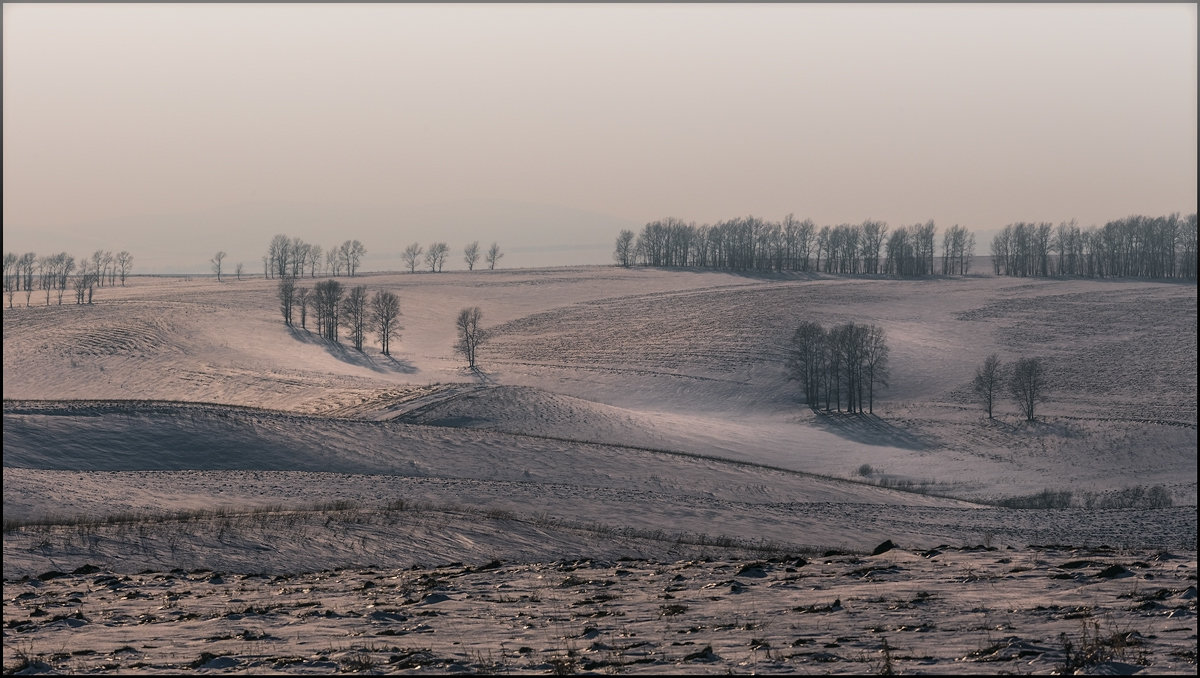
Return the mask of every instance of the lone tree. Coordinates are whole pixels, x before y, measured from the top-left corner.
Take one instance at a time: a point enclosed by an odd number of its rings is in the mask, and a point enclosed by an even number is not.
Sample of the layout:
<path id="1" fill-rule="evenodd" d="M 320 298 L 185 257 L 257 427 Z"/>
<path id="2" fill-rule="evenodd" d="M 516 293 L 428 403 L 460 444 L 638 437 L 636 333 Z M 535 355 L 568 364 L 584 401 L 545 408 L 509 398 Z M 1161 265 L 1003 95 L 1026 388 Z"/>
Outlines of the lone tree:
<path id="1" fill-rule="evenodd" d="M 1014 363 L 1009 380 L 1009 390 L 1010 394 L 1018 404 L 1020 410 L 1026 420 L 1031 422 L 1035 420 L 1035 408 L 1038 402 L 1042 402 L 1046 399 L 1047 387 L 1045 369 L 1039 358 L 1023 358 Z"/>
<path id="2" fill-rule="evenodd" d="M 478 260 L 480 255 L 478 241 L 473 241 L 464 247 L 464 261 L 467 263 L 469 271 L 473 271 L 473 267 Z"/>
<path id="3" fill-rule="evenodd" d="M 392 339 L 398 339 L 402 328 L 399 323 L 399 318 L 401 314 L 399 301 L 397 295 L 391 292 L 383 291 L 377 291 L 371 301 L 371 321 L 374 331 L 378 334 L 382 353 L 390 356 L 390 344 Z"/>
<path id="4" fill-rule="evenodd" d="M 368 300 L 367 289 L 365 285 L 359 285 L 350 289 L 346 296 L 343 306 L 343 323 L 356 350 L 362 352 L 368 318 Z"/>
<path id="5" fill-rule="evenodd" d="M 468 368 L 476 369 L 477 348 L 488 338 L 486 331 L 478 326 L 482 316 L 479 307 L 463 308 L 457 317 L 456 324 L 458 339 L 454 349 L 468 361 Z"/>
<path id="6" fill-rule="evenodd" d="M 1001 364 L 997 355 L 993 353 L 987 357 L 982 365 L 976 371 L 972 384 L 972 389 L 984 406 L 989 419 L 993 419 L 993 408 L 995 400 L 1001 389 Z"/>
<path id="7" fill-rule="evenodd" d="M 131 272 L 133 259 L 132 255 L 127 251 L 122 251 L 116 255 L 118 256 L 116 260 L 119 272 L 121 284 L 124 288 L 128 274 Z"/>
<path id="8" fill-rule="evenodd" d="M 223 251 L 218 251 L 210 261 L 213 271 L 217 274 L 218 282 L 221 282 L 222 264 L 223 259 L 228 255 Z"/>
<path id="9" fill-rule="evenodd" d="M 415 273 L 415 269 L 424 251 L 422 246 L 418 243 L 414 242 L 405 249 L 402 254 L 403 259 L 410 269 L 410 273 Z"/>
<path id="10" fill-rule="evenodd" d="M 489 270 L 493 270 L 497 262 L 503 255 L 497 243 L 493 242 L 490 247 L 485 256 L 487 262 L 489 266 Z"/>

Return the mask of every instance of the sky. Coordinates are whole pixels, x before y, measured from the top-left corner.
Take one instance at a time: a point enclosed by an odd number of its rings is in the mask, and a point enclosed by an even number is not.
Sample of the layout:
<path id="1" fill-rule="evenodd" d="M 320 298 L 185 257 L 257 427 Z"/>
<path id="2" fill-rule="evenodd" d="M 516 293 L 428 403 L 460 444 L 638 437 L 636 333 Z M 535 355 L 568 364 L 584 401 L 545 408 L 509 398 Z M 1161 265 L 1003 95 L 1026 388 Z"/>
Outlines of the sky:
<path id="1" fill-rule="evenodd" d="M 984 235 L 1015 221 L 1077 221 L 1085 227 L 1127 215 L 1197 211 L 1197 8 L 1196 4 L 44 4 L 3 4 L 3 250 L 89 254 L 93 249 L 130 250 L 136 272 L 204 272 L 216 250 L 258 271 L 272 235 L 282 233 L 326 246 L 357 238 L 366 246 L 365 270 L 400 270 L 399 253 L 411 242 L 447 241 L 453 252 L 446 269 L 465 268 L 459 255 L 466 242 L 499 243 L 505 267 L 609 263 L 617 232 L 670 216 L 700 224 L 749 215 L 777 221 L 790 213 L 823 226 L 877 219 L 898 226 L 933 219 L 940 228 L 958 224 Z"/>

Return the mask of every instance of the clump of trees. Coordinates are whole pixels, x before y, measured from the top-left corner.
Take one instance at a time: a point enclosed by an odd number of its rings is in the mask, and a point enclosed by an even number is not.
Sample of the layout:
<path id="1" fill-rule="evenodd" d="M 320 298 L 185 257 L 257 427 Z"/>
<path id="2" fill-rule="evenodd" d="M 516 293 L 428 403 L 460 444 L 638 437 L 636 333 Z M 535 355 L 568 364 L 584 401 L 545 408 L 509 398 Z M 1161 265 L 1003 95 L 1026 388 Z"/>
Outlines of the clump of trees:
<path id="1" fill-rule="evenodd" d="M 1010 224 L 994 237 L 991 246 L 992 266 L 996 275 L 1049 277 L 1054 275 L 1098 277 L 1179 278 L 1195 280 L 1197 272 L 1197 214 L 1184 216 L 1174 213 L 1158 217 L 1136 215 L 1108 222 L 1104 226 L 1081 229 L 1074 220 L 1055 225 L 1048 222 L 1033 223 L 1021 222 Z"/>
<path id="2" fill-rule="evenodd" d="M 122 251 L 114 256 L 111 251 L 97 250 L 89 257 L 83 257 L 77 262 L 75 257 L 65 252 L 40 257 L 34 252 L 28 252 L 18 255 L 11 251 L 3 256 L 3 284 L 10 308 L 14 307 L 14 301 L 17 294 L 23 290 L 27 307 L 32 305 L 32 295 L 36 288 L 44 293 L 44 305 L 50 305 L 53 296 L 59 306 L 69 285 L 76 293 L 75 299 L 77 304 L 92 304 L 95 287 L 116 285 L 118 280 L 123 287 L 132 269 L 133 257 L 128 251 Z"/>
<path id="3" fill-rule="evenodd" d="M 1044 363 L 1038 358 L 1021 358 L 1005 369 L 996 354 L 990 354 L 976 371 L 972 384 L 972 390 L 983 406 L 989 419 L 993 419 L 993 407 L 1000 394 L 1007 393 L 1017 405 L 1020 412 L 1027 422 L 1035 421 L 1037 405 L 1046 401 L 1049 390 L 1049 384 Z"/>
<path id="4" fill-rule="evenodd" d="M 318 332 L 323 338 L 339 344 L 339 329 L 345 329 L 355 349 L 362 351 L 368 331 L 378 335 L 382 352 L 389 356 L 391 343 L 400 337 L 399 317 L 401 313 L 398 297 L 393 292 L 377 291 L 372 298 L 364 284 L 346 290 L 340 282 L 331 279 L 316 283 L 312 289 L 297 286 L 294 277 L 284 277 L 277 283 L 281 314 L 288 327 L 293 325 L 294 309 L 299 309 L 301 327 L 306 329 L 308 311 L 311 306 Z"/>
<path id="5" fill-rule="evenodd" d="M 823 397 L 825 411 L 842 411 L 844 402 L 846 412 L 863 413 L 865 404 L 867 413 L 873 413 L 874 388 L 887 386 L 889 350 L 884 330 L 877 326 L 848 322 L 826 330 L 817 322 L 807 321 L 801 323 L 793 335 L 788 351 L 787 366 L 790 378 L 800 382 L 807 403 L 814 410 L 819 409 Z"/>

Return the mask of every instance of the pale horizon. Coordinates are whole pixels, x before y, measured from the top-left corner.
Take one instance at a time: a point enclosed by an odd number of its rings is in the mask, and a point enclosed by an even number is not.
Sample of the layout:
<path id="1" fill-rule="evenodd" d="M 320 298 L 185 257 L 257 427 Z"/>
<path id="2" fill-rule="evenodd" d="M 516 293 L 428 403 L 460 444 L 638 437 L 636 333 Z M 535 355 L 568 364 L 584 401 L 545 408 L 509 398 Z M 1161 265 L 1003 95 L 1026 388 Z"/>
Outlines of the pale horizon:
<path id="1" fill-rule="evenodd" d="M 1127 216 L 1195 212 L 1197 197 L 1197 10 L 1194 4 L 909 5 L 725 4 L 466 5 L 382 4 L 4 4 L 4 251 L 68 252 L 79 258 L 98 248 L 132 252 L 135 273 L 203 272 L 218 249 L 256 273 L 272 235 L 285 233 L 325 247 L 352 238 L 367 246 L 364 270 L 400 269 L 398 254 L 410 243 L 449 242 L 448 270 L 465 268 L 460 251 L 468 241 L 501 244 L 503 268 L 609 263 L 616 232 L 669 216 L 700 224 L 751 215 L 777 221 L 790 213 L 823 226 L 877 219 L 899 226 L 933 219 L 940 228 L 960 224 L 984 237 L 1011 222 L 1076 220 L 1084 228 Z"/>

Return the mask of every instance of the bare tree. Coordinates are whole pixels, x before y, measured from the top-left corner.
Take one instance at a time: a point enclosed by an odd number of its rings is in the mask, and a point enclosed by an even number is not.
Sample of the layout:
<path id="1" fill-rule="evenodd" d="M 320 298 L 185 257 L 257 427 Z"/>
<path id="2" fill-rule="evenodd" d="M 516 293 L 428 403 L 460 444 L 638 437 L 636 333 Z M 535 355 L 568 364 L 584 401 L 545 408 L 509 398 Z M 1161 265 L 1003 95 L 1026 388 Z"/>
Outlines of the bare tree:
<path id="1" fill-rule="evenodd" d="M 367 289 L 364 284 L 351 288 L 347 294 L 344 302 L 342 319 L 356 350 L 362 351 L 368 318 L 368 300 Z"/>
<path id="2" fill-rule="evenodd" d="M 239 262 L 235 268 L 235 272 L 238 280 L 241 282 L 244 269 L 243 263 Z"/>
<path id="3" fill-rule="evenodd" d="M 90 273 L 87 269 L 86 260 L 82 265 L 79 273 L 73 280 L 73 290 L 75 293 L 75 301 L 77 305 L 81 305 L 85 303 L 85 297 L 87 296 L 90 283 Z"/>
<path id="4" fill-rule="evenodd" d="M 16 254 L 12 252 L 4 253 L 3 262 L 3 280 L 4 290 L 8 297 L 9 307 L 13 308 L 13 298 L 19 284 L 19 275 L 18 258 Z"/>
<path id="5" fill-rule="evenodd" d="M 614 259 L 621 267 L 628 267 L 633 264 L 634 256 L 634 235 L 633 230 L 621 230 L 617 238 L 614 253 Z"/>
<path id="6" fill-rule="evenodd" d="M 51 293 L 56 281 L 56 275 L 55 256 L 51 255 L 44 255 L 38 259 L 37 263 L 38 279 L 38 284 L 40 289 L 44 290 L 45 296 L 45 301 L 44 305 L 49 306 Z"/>
<path id="7" fill-rule="evenodd" d="M 448 245 L 444 242 L 436 242 L 431 244 L 425 256 L 425 262 L 430 266 L 431 272 L 440 272 L 448 255 L 449 249 Z"/>
<path id="8" fill-rule="evenodd" d="M 993 419 L 993 408 L 995 400 L 1001 389 L 1001 364 L 997 354 L 993 353 L 987 357 L 982 365 L 976 371 L 972 384 L 972 389 L 984 406 L 989 419 Z"/>
<path id="9" fill-rule="evenodd" d="M 223 251 L 218 251 L 210 261 L 213 271 L 217 274 L 218 282 L 221 282 L 222 266 L 223 259 L 228 255 Z"/>
<path id="10" fill-rule="evenodd" d="M 330 275 L 340 276 L 343 265 L 340 248 L 332 245 L 326 253 L 326 267 Z"/>
<path id="11" fill-rule="evenodd" d="M 35 252 L 27 252 L 21 256 L 18 262 L 20 276 L 26 295 L 26 303 L 28 308 L 31 304 L 30 298 L 32 293 L 36 267 L 37 267 L 37 256 Z"/>
<path id="12" fill-rule="evenodd" d="M 378 334 L 382 353 L 390 356 L 390 344 L 392 339 L 398 339 L 401 327 L 398 320 L 401 314 L 399 300 L 395 293 L 384 291 L 377 291 L 371 302 L 371 320 L 374 330 Z"/>
<path id="13" fill-rule="evenodd" d="M 121 285 L 125 287 L 126 279 L 132 268 L 133 258 L 131 254 L 127 251 L 122 251 L 117 254 L 117 264 L 119 271 Z"/>
<path id="14" fill-rule="evenodd" d="M 360 266 L 361 259 L 366 253 L 365 248 L 359 240 L 347 240 L 340 246 L 340 257 L 342 262 L 345 266 L 349 276 L 353 277 Z"/>
<path id="15" fill-rule="evenodd" d="M 410 269 L 410 273 L 414 273 L 417 264 L 423 252 L 423 247 L 418 243 L 414 242 L 405 249 L 402 254 L 403 259 Z"/>
<path id="16" fill-rule="evenodd" d="M 68 284 L 69 278 L 75 267 L 75 261 L 73 256 L 63 252 L 59 256 L 63 258 L 57 272 L 58 276 L 56 285 L 57 287 L 57 301 L 58 305 L 62 305 L 62 298 Z"/>
<path id="17" fill-rule="evenodd" d="M 309 259 L 310 277 L 315 278 L 316 273 L 322 261 L 323 251 L 322 247 L 314 244 L 310 246 L 308 251 Z"/>
<path id="18" fill-rule="evenodd" d="M 862 354 L 863 363 L 868 390 L 868 413 L 873 415 L 873 398 L 875 385 L 887 386 L 889 373 L 888 366 L 889 348 L 886 343 L 886 334 L 881 327 L 871 325 L 863 338 L 865 342 Z"/>
<path id="19" fill-rule="evenodd" d="M 280 309 L 286 325 L 290 326 L 293 324 L 292 319 L 296 288 L 295 279 L 289 276 L 284 276 L 279 279 L 278 286 L 278 296 L 280 303 Z"/>
<path id="20" fill-rule="evenodd" d="M 503 253 L 501 252 L 500 248 L 496 242 L 493 242 L 489 248 L 485 256 L 487 262 L 489 266 L 489 270 L 494 270 L 495 266 L 499 259 L 503 257 Z"/>
<path id="21" fill-rule="evenodd" d="M 293 278 L 297 278 L 301 277 L 308 262 L 312 246 L 307 243 L 298 237 L 293 237 L 289 248 L 290 258 L 288 266 L 288 274 Z"/>
<path id="22" fill-rule="evenodd" d="M 301 323 L 302 329 L 307 329 L 306 324 L 308 305 L 311 298 L 311 290 L 306 287 L 300 287 L 295 289 L 294 296 L 294 304 L 299 307 Z"/>
<path id="23" fill-rule="evenodd" d="M 469 271 L 473 271 L 473 268 L 480 255 L 478 241 L 473 241 L 464 247 L 464 261 L 467 263 Z"/>
<path id="24" fill-rule="evenodd" d="M 1044 367 L 1039 358 L 1022 358 L 1013 365 L 1009 380 L 1009 390 L 1010 394 L 1018 404 L 1020 410 L 1026 420 L 1031 422 L 1035 420 L 1035 410 L 1037 403 L 1045 401 L 1048 387 Z"/>
<path id="25" fill-rule="evenodd" d="M 478 326 L 482 316 L 480 307 L 462 308 L 456 320 L 458 339 L 454 349 L 468 361 L 468 368 L 476 369 L 477 349 L 488 337 L 487 331 Z"/>
<path id="26" fill-rule="evenodd" d="M 269 262 L 268 270 L 278 277 L 285 277 L 290 267 L 291 251 L 291 245 L 292 241 L 285 234 L 277 234 L 273 238 L 269 246 L 268 254 Z"/>
<path id="27" fill-rule="evenodd" d="M 110 286 L 115 285 L 116 279 L 116 273 L 115 258 L 112 252 L 108 250 L 106 250 L 103 255 L 103 260 L 102 262 L 104 270 L 107 275 Z"/>

